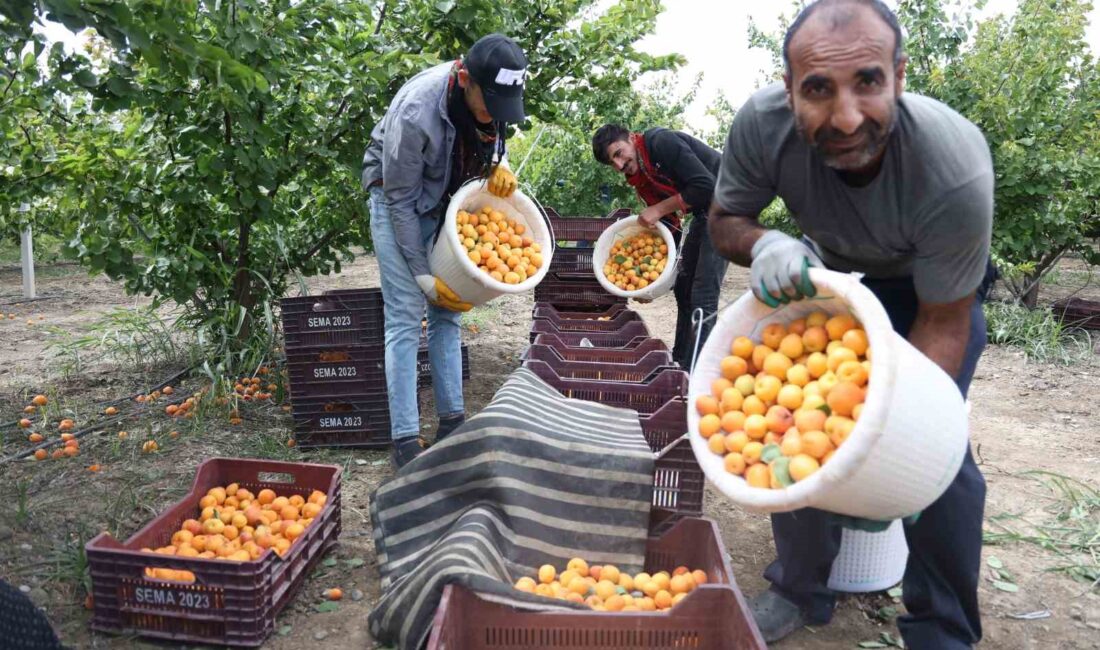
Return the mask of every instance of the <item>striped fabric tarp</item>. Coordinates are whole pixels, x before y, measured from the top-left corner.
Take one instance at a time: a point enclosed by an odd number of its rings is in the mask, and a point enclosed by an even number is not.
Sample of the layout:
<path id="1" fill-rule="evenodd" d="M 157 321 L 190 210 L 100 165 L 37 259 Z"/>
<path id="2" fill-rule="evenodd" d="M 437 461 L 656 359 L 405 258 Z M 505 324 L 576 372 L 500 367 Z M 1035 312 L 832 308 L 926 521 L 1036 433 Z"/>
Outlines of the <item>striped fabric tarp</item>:
<path id="1" fill-rule="evenodd" d="M 489 405 L 445 440 L 406 466 L 394 479 L 378 488 L 371 498 L 372 524 L 384 594 L 370 615 L 370 632 L 377 641 L 406 650 L 414 650 L 424 645 L 445 584 L 459 583 L 492 600 L 530 609 L 573 608 L 514 590 L 511 585 L 522 575 L 536 576 L 538 566 L 549 563 L 561 568 L 574 556 L 596 564 L 613 564 L 635 573 L 643 567 L 655 460 L 643 437 L 636 412 L 563 397 L 528 370 L 520 368 L 508 378 Z"/>

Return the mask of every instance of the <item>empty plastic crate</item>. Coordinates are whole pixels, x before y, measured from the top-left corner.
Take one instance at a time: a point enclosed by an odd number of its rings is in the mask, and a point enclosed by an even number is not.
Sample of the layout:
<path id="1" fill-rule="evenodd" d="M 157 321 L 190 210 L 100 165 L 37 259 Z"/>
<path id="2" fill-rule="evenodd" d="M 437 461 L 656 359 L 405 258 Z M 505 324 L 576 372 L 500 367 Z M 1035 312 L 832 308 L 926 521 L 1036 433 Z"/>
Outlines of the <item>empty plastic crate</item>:
<path id="1" fill-rule="evenodd" d="M 536 302 L 532 312 L 533 316 L 536 312 L 551 313 L 556 314 L 560 319 L 581 320 L 597 319 L 601 317 L 611 317 L 629 309 L 622 303 L 599 307 L 597 311 L 587 310 L 560 309 L 551 303 Z"/>
<path id="2" fill-rule="evenodd" d="M 485 600 L 460 585 L 447 585 L 436 614 L 428 645 L 429 650 L 529 650 L 536 647 L 557 650 L 667 650 L 689 648 L 700 650 L 762 650 L 766 647 L 731 571 L 719 532 L 713 520 L 684 519 L 662 536 L 649 541 L 646 556 L 646 571 L 672 570 L 679 565 L 705 570 L 710 582 L 695 589 L 677 606 L 666 612 L 602 612 L 591 610 L 560 612 L 529 612 Z"/>
<path id="3" fill-rule="evenodd" d="M 575 348 L 587 348 L 586 342 L 594 348 L 617 349 L 634 349 L 654 339 L 646 335 L 631 336 L 620 332 L 607 333 L 593 332 L 558 332 L 554 333 L 541 333 L 534 337 L 533 344 L 545 343 L 556 347 Z"/>
<path id="4" fill-rule="evenodd" d="M 675 399 L 668 402 L 649 417 L 640 417 L 640 423 L 647 442 L 658 455 L 655 467 L 653 504 L 650 515 L 650 535 L 660 534 L 685 516 L 698 516 L 702 514 L 705 486 L 705 476 L 692 450 L 690 441 L 684 434 L 686 430 L 686 400 Z"/>
<path id="5" fill-rule="evenodd" d="M 647 383 L 637 384 L 582 380 L 544 378 L 545 382 L 567 397 L 591 401 L 610 406 L 633 409 L 643 416 L 648 416 L 655 413 L 670 400 L 683 397 L 687 393 L 688 375 L 681 370 L 667 369 L 656 374 Z"/>
<path id="6" fill-rule="evenodd" d="M 616 296 L 606 291 L 595 278 L 580 280 L 559 280 L 547 276 L 535 287 L 534 298 L 536 302 L 547 302 L 558 306 L 575 307 L 579 309 L 590 309 L 603 310 L 615 304 L 626 304 L 626 298 Z"/>
<path id="7" fill-rule="evenodd" d="M 572 217 L 550 216 L 549 220 L 553 233 L 553 237 L 557 241 L 575 242 L 579 241 L 590 242 L 589 246 L 593 245 L 605 229 L 617 219 L 602 217 Z"/>
<path id="8" fill-rule="evenodd" d="M 340 530 L 340 468 L 336 466 L 231 458 L 212 458 L 199 465 L 190 492 L 121 544 L 104 532 L 87 543 L 85 548 L 92 585 L 93 607 L 91 627 L 97 631 L 154 637 L 179 643 L 259 647 L 274 628 L 275 616 L 285 607 L 324 554 L 336 543 Z M 213 486 L 225 486 L 235 482 L 255 493 L 269 487 L 281 495 L 297 494 L 306 497 L 315 489 L 327 493 L 326 506 L 282 558 L 268 550 L 255 561 L 241 562 L 141 553 L 143 547 L 154 548 L 169 545 L 172 534 L 189 518 L 198 518 L 200 498 Z M 145 569 L 151 567 L 191 571 L 195 577 L 193 584 L 147 577 Z"/>
<path id="9" fill-rule="evenodd" d="M 554 379 L 571 379 L 628 383 L 645 383 L 661 370 L 678 368 L 669 362 L 668 352 L 650 352 L 634 364 L 614 364 L 564 361 L 551 349 L 545 346 L 532 346 L 527 352 L 523 361 L 525 366 L 547 381 Z"/>
<path id="10" fill-rule="evenodd" d="M 566 361 L 577 361 L 622 364 L 633 364 L 637 362 L 650 352 L 658 351 L 668 354 L 671 364 L 671 354 L 662 340 L 654 338 L 649 338 L 628 349 L 603 348 L 599 347 L 580 347 L 568 345 L 557 335 L 545 334 L 539 336 L 529 349 L 541 346 L 551 349 L 562 359 Z"/>
<path id="11" fill-rule="evenodd" d="M 588 338 L 593 345 L 598 345 L 589 335 L 599 335 L 604 340 L 616 340 L 629 341 L 637 337 L 649 337 L 649 330 L 641 320 L 621 320 L 614 322 L 619 326 L 612 329 L 602 330 L 575 330 L 570 328 L 570 321 L 564 321 L 566 329 L 562 329 L 553 321 L 541 319 L 535 319 L 532 324 L 529 336 L 532 342 L 540 334 L 573 334 Z M 608 346 L 619 347 L 613 343 Z"/>
<path id="12" fill-rule="evenodd" d="M 625 323 L 642 320 L 639 314 L 632 310 L 624 309 L 611 316 L 600 316 L 596 318 L 574 318 L 561 316 L 557 310 L 549 307 L 536 307 L 533 312 L 533 317 L 536 321 L 544 320 L 554 325 L 555 329 L 559 331 L 571 331 L 592 332 L 603 331 L 607 332 L 620 330 Z"/>

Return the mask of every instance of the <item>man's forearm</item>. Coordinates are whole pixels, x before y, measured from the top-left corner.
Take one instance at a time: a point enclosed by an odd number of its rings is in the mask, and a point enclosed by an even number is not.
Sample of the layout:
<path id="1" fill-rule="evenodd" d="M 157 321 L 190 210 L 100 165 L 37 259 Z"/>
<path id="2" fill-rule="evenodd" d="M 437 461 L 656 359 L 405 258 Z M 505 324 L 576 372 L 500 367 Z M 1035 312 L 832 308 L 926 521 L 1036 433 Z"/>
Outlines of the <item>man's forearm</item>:
<path id="1" fill-rule="evenodd" d="M 679 194 L 667 198 L 656 204 L 652 207 L 663 217 L 673 213 L 683 208 L 690 208 L 690 206 L 686 206 Z"/>
<path id="2" fill-rule="evenodd" d="M 742 266 L 751 266 L 751 252 L 754 244 L 767 230 L 755 218 L 732 215 L 724 212 L 713 201 L 708 219 L 710 238 L 715 249 L 721 256 Z"/>
<path id="3" fill-rule="evenodd" d="M 953 315 L 920 310 L 910 331 L 909 342 L 921 352 L 939 366 L 953 378 L 957 378 L 963 362 L 969 338 L 971 321 L 969 306 L 974 297 L 967 299 L 965 309 L 957 309 Z"/>

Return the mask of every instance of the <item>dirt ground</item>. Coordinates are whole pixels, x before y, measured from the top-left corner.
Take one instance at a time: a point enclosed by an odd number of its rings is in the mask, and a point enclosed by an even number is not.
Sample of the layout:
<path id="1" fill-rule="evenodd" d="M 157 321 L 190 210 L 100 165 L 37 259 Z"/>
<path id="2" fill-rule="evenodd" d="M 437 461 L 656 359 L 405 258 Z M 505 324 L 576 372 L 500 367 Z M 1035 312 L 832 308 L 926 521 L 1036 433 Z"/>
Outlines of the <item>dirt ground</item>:
<path id="1" fill-rule="evenodd" d="M 84 438 L 78 458 L 37 463 L 27 459 L 0 465 L 0 579 L 30 588 L 31 597 L 43 606 L 65 644 L 80 648 L 157 647 L 139 640 L 91 633 L 87 627 L 81 559 L 81 543 L 104 529 L 125 538 L 187 491 L 196 464 L 215 455 L 306 459 L 343 465 L 343 533 L 332 560 L 319 567 L 277 621 L 276 631 L 263 647 L 273 649 L 374 647 L 366 629 L 367 615 L 380 594 L 368 513 L 370 493 L 390 475 L 386 453 L 365 451 L 300 451 L 286 448 L 291 420 L 276 404 L 248 408 L 243 426 L 229 426 L 225 417 L 199 416 L 185 427 L 147 409 Z M 1060 503 L 1027 470 L 1046 470 L 1080 480 L 1096 489 L 1100 465 L 1100 405 L 1095 396 L 1100 367 L 1093 358 L 1068 367 L 1029 362 L 1017 349 L 990 346 L 982 359 L 971 390 L 973 444 L 990 489 L 985 513 L 989 532 L 1001 530 L 993 519 L 1017 513 L 1037 526 L 1054 529 L 1053 509 Z M 104 403 L 150 386 L 178 369 L 100 362 L 63 373 L 63 361 L 47 348 L 57 337 L 49 328 L 79 333 L 113 307 L 147 305 L 147 299 L 126 296 L 119 285 L 101 277 L 89 278 L 75 266 L 59 265 L 39 269 L 39 301 L 21 302 L 17 268 L 0 268 L 0 311 L 18 316 L 0 322 L 0 459 L 27 447 L 26 438 L 11 425 L 30 396 L 43 391 L 80 422 L 92 419 Z M 993 568 L 986 567 L 980 592 L 986 647 L 1022 650 L 1100 648 L 1100 588 L 1049 570 L 1066 563 L 1066 558 L 1019 541 L 985 546 L 985 559 L 995 556 L 1018 589 L 1012 593 L 993 587 Z M 526 343 L 533 299 L 529 295 L 504 298 L 466 318 L 472 377 L 465 388 L 468 413 L 478 411 L 515 367 Z M 774 554 L 767 517 L 745 513 L 709 489 L 705 513 L 719 523 L 739 585 L 749 595 L 765 587 L 761 573 Z M 852 649 L 897 629 L 883 607 L 902 608 L 885 594 L 843 598 L 831 626 L 801 630 L 776 648 Z M 377 265 L 368 255 L 345 267 L 342 275 L 310 279 L 310 290 L 378 286 Z M 1086 286 L 1080 296 L 1100 299 L 1098 284 L 1083 267 L 1068 262 L 1041 294 L 1046 303 Z M 654 334 L 671 344 L 675 310 L 671 295 L 648 305 L 635 305 Z M 317 611 L 321 589 L 340 585 L 347 595 L 334 612 Z M 731 268 L 724 287 L 723 305 L 746 287 L 746 272 Z M 142 440 L 157 439 L 162 450 L 153 456 L 139 453 Z M 1046 618 L 1019 620 L 1012 616 L 1046 610 Z M 430 395 L 423 396 L 422 412 L 431 414 Z M 131 433 L 124 442 L 116 435 L 124 426 Z M 200 385 L 195 379 L 180 388 L 187 391 Z M 102 465 L 96 474 L 85 469 L 94 463 Z M 173 427 L 181 430 L 178 439 L 167 435 Z"/>

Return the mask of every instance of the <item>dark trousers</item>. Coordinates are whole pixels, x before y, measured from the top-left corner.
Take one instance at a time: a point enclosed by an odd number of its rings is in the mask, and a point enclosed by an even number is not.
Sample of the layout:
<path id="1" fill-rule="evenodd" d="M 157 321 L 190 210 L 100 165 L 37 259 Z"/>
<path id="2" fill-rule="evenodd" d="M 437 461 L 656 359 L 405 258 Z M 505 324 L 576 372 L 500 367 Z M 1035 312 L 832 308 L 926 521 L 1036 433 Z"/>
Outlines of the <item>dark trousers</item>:
<path id="1" fill-rule="evenodd" d="M 677 318 L 673 351 L 673 359 L 690 373 L 695 343 L 695 334 L 692 324 L 692 314 L 696 308 L 702 308 L 704 318 L 711 316 L 717 311 L 720 290 L 729 262 L 720 256 L 711 244 L 706 217 L 695 215 L 692 221 L 686 238 L 682 238 L 676 233 L 677 246 L 682 249 L 682 258 L 674 286 L 674 294 L 677 304 Z M 704 323 L 700 343 L 700 348 L 709 334 L 715 321 L 711 320 Z"/>
<path id="2" fill-rule="evenodd" d="M 903 581 L 903 600 L 908 613 L 897 620 L 907 647 L 917 650 L 946 650 L 969 647 L 982 637 L 977 595 L 982 539 L 982 524 L 987 486 L 968 449 L 961 469 L 944 494 L 920 514 L 915 524 L 904 527 L 910 553 Z M 842 530 L 825 512 L 811 508 L 771 516 L 777 558 L 764 572 L 775 591 L 804 607 L 812 624 L 826 624 L 832 617 L 836 595 L 826 587 L 833 561 L 839 550 Z M 911 279 L 874 280 L 864 279 L 864 284 L 874 292 L 884 306 L 896 331 L 906 338 L 917 313 L 917 298 Z M 955 382 L 965 396 L 986 341 L 986 326 L 981 299 L 988 285 L 984 285 L 971 310 L 970 332 L 964 360 Z"/>

